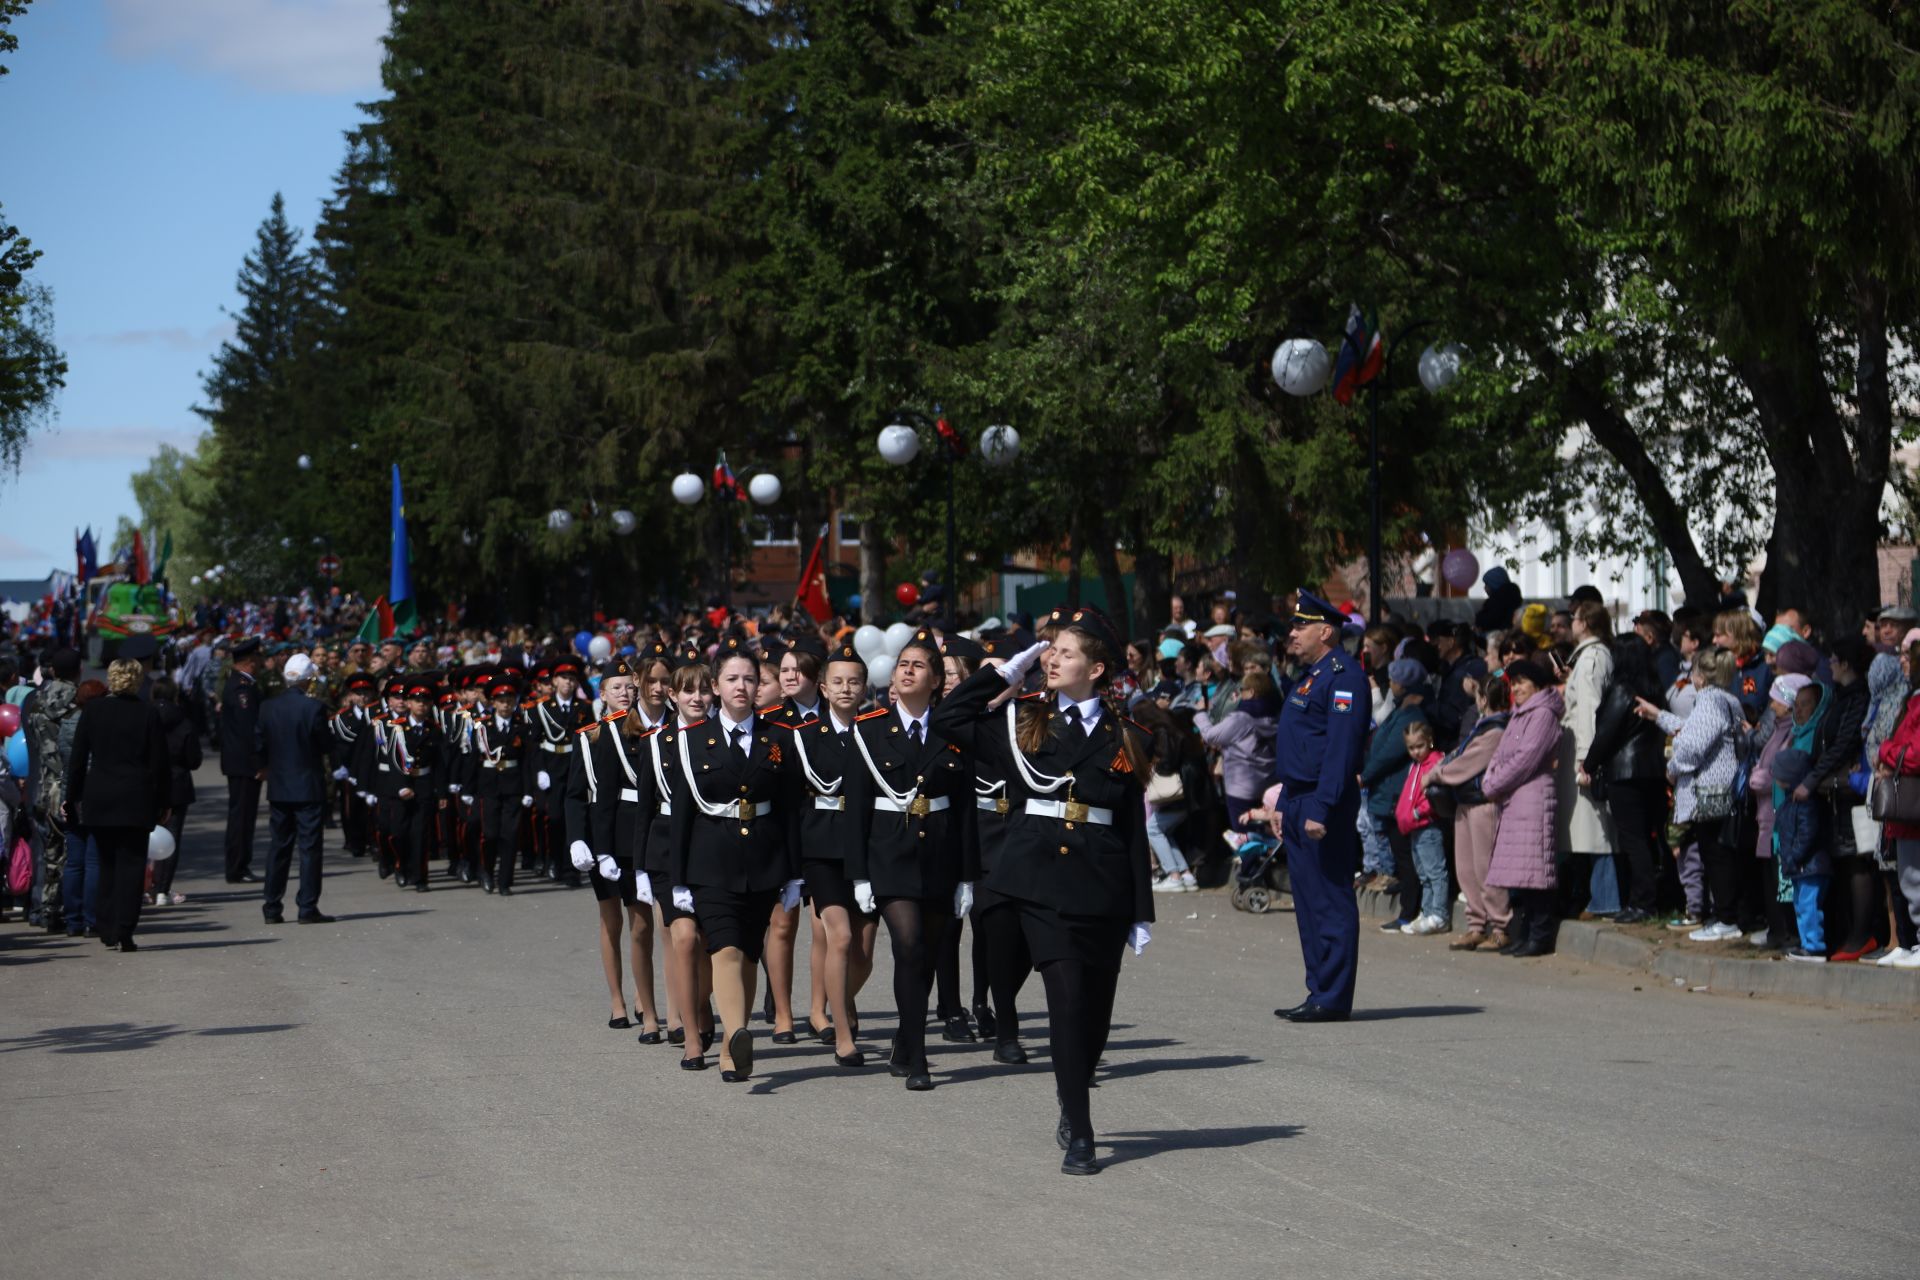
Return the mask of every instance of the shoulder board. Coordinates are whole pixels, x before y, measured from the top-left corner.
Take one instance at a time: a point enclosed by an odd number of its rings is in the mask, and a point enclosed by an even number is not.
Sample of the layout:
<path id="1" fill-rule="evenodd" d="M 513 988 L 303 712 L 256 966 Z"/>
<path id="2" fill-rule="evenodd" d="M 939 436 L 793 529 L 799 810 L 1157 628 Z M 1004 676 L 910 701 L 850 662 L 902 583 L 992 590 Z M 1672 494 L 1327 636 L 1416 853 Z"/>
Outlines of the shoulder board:
<path id="1" fill-rule="evenodd" d="M 797 731 L 812 728 L 822 723 L 819 719 L 812 719 L 791 727 Z"/>
<path id="2" fill-rule="evenodd" d="M 856 723 L 891 715 L 894 708 L 888 707 L 880 707 L 856 717 Z"/>
<path id="3" fill-rule="evenodd" d="M 1346 669 L 1339 657 L 1330 655 L 1329 669 L 1334 672 L 1342 672 Z"/>
<path id="4" fill-rule="evenodd" d="M 550 700 L 550 695 L 539 695 L 528 700 L 521 705 L 526 706 L 532 706 L 542 704 Z"/>
<path id="5" fill-rule="evenodd" d="M 647 738 L 663 732 L 667 727 L 664 722 L 644 731 L 637 736 L 638 739 L 643 740 Z"/>
<path id="6" fill-rule="evenodd" d="M 785 703 L 777 702 L 765 707 L 758 708 L 756 714 L 762 716 L 767 716 L 776 714 L 782 711 Z"/>
<path id="7" fill-rule="evenodd" d="M 1024 702 L 1039 699 L 1045 696 L 1044 691 L 1035 691 L 1035 692 L 1018 695 L 1015 700 Z"/>
<path id="8" fill-rule="evenodd" d="M 705 717 L 700 721 L 693 722 L 683 727 L 683 731 L 690 731 L 704 725 L 708 722 Z"/>
<path id="9" fill-rule="evenodd" d="M 795 730 L 801 726 L 789 719 L 784 719 L 780 720 L 769 720 L 768 723 L 773 727 L 788 730 Z"/>
<path id="10" fill-rule="evenodd" d="M 575 730 L 577 734 L 587 732 L 601 724 L 610 724 L 616 722 L 626 716 L 628 712 L 623 711 L 610 714 L 599 721 L 587 724 Z"/>
<path id="11" fill-rule="evenodd" d="M 1121 715 L 1116 717 L 1124 724 L 1130 727 L 1141 734 L 1151 737 L 1151 731 L 1144 726 L 1128 717 Z"/>

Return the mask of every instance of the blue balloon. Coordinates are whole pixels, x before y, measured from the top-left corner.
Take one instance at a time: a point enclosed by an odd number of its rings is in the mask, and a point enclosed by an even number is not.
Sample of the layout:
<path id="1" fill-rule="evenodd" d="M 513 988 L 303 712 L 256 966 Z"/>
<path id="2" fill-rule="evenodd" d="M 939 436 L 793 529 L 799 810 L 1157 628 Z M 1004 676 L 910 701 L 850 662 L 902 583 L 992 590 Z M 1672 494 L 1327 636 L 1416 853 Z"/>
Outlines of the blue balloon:
<path id="1" fill-rule="evenodd" d="M 29 771 L 28 747 L 25 733 L 17 730 L 6 739 L 5 748 L 6 760 L 13 775 L 17 778 L 24 779 Z"/>
<path id="2" fill-rule="evenodd" d="M 861 608 L 862 598 L 860 594 L 856 593 L 851 595 L 847 598 L 847 604 L 850 609 L 857 609 Z"/>
<path id="3" fill-rule="evenodd" d="M 573 640 L 573 646 L 582 657 L 587 656 L 592 638 L 591 632 L 583 631 L 577 632 Z"/>
<path id="4" fill-rule="evenodd" d="M 620 655 L 629 657 L 634 656 L 637 652 L 636 646 L 630 645 L 625 645 L 619 651 Z"/>
<path id="5" fill-rule="evenodd" d="M 596 674 L 588 677 L 588 682 L 595 697 L 599 695 L 602 678 L 601 675 Z"/>

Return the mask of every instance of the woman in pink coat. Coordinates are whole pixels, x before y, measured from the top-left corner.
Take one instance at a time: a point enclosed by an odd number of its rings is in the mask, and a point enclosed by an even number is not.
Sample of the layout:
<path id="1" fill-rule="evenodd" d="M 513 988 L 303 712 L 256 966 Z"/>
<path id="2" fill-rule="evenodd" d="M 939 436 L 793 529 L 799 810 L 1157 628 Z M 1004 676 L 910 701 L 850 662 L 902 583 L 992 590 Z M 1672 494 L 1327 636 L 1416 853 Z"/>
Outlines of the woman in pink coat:
<path id="1" fill-rule="evenodd" d="M 1506 890 L 1486 885 L 1499 825 L 1498 807 L 1484 794 L 1483 777 L 1503 738 L 1509 715 L 1509 689 L 1504 679 L 1485 676 L 1474 692 L 1480 714 L 1462 742 L 1434 772 L 1428 784 L 1452 787 L 1456 801 L 1454 824 L 1456 873 L 1466 902 L 1468 932 L 1449 945 L 1452 950 L 1500 949 L 1509 945 L 1510 907 Z"/>
<path id="2" fill-rule="evenodd" d="M 1550 672 L 1532 660 L 1520 660 L 1504 668 L 1514 710 L 1482 780 L 1482 792 L 1500 807 L 1499 822 L 1486 884 L 1509 890 L 1512 908 L 1511 941 L 1500 953 L 1525 957 L 1552 953 L 1557 932 L 1556 875 L 1557 790 L 1555 774 L 1560 748 L 1564 702 Z"/>

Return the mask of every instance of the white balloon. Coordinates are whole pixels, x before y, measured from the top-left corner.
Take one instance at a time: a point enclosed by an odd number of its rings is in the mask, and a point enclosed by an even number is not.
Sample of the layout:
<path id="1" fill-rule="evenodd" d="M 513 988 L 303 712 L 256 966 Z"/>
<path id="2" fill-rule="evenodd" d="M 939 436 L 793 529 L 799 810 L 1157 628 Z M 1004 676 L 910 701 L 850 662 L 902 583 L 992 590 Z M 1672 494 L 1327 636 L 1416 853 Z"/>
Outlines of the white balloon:
<path id="1" fill-rule="evenodd" d="M 884 689 L 889 685 L 896 661 L 895 655 L 884 652 L 868 660 L 868 675 L 870 687 Z"/>
<path id="2" fill-rule="evenodd" d="M 200 575 L 195 574 L 190 579 L 190 584 L 196 586 L 200 584 L 202 580 Z"/>
<path id="3" fill-rule="evenodd" d="M 705 486 L 700 476 L 689 471 L 675 477 L 671 484 L 672 497 L 682 505 L 694 505 L 701 501 L 705 491 Z"/>
<path id="4" fill-rule="evenodd" d="M 869 663 L 886 652 L 886 635 L 877 625 L 865 624 L 856 630 L 853 642 L 856 651 Z"/>
<path id="5" fill-rule="evenodd" d="M 888 627 L 885 632 L 885 651 L 890 655 L 897 658 L 904 646 L 914 635 L 916 629 L 903 622 L 896 622 Z"/>
<path id="6" fill-rule="evenodd" d="M 561 508 L 556 508 L 549 513 L 547 520 L 549 528 L 557 532 L 565 532 L 571 528 L 573 521 L 573 513 Z"/>
<path id="7" fill-rule="evenodd" d="M 770 473 L 760 473 L 751 479 L 748 486 L 749 496 L 755 504 L 768 505 L 779 501 L 783 491 L 783 487 L 779 477 Z"/>
<path id="8" fill-rule="evenodd" d="M 1421 354 L 1418 361 L 1418 376 L 1423 386 L 1429 393 L 1437 393 L 1457 380 L 1465 354 L 1464 348 L 1454 343 L 1429 345 Z"/>
<path id="9" fill-rule="evenodd" d="M 1281 342 L 1272 359 L 1272 376 L 1283 391 L 1298 398 L 1316 394 L 1326 386 L 1331 364 L 1325 346 L 1312 338 L 1295 338 Z"/>
<path id="10" fill-rule="evenodd" d="M 302 454 L 297 459 L 297 467 L 303 471 L 311 468 L 312 462 L 310 455 Z"/>
<path id="11" fill-rule="evenodd" d="M 612 642 L 607 636 L 601 635 L 592 638 L 589 644 L 588 653 L 590 660 L 597 663 L 604 662 L 612 655 Z"/>
<path id="12" fill-rule="evenodd" d="M 990 426 L 982 433 L 980 444 L 981 455 L 988 464 L 998 466 L 1010 464 L 1019 454 L 1021 441 L 1019 432 L 1010 425 L 999 424 Z"/>
<path id="13" fill-rule="evenodd" d="M 175 840 L 170 830 L 163 826 L 157 826 L 150 832 L 149 843 L 149 860 L 155 862 L 163 862 L 175 856 L 177 849 Z"/>
<path id="14" fill-rule="evenodd" d="M 637 527 L 637 519 L 632 511 L 624 509 L 617 509 L 612 512 L 610 517 L 614 530 L 618 535 L 625 536 L 632 534 Z"/>
<path id="15" fill-rule="evenodd" d="M 291 538 L 287 536 L 283 536 L 280 540 L 280 545 L 283 549 L 287 549 L 291 547 Z"/>
<path id="16" fill-rule="evenodd" d="M 909 464 L 918 454 L 920 443 L 918 435 L 913 428 L 899 424 L 892 424 L 882 429 L 878 437 L 878 449 L 882 457 L 888 462 L 895 465 Z"/>

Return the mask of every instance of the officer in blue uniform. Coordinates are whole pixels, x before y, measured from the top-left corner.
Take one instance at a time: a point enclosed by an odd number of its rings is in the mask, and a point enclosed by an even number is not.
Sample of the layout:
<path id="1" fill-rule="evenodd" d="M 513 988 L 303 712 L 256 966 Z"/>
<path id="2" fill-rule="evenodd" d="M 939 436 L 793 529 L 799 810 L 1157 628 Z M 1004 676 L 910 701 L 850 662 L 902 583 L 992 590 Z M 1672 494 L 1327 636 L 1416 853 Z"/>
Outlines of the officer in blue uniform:
<path id="1" fill-rule="evenodd" d="M 1338 645 L 1344 617 L 1327 602 L 1302 589 L 1291 625 L 1286 652 L 1306 668 L 1285 699 L 1277 730 L 1276 771 L 1282 789 L 1277 805 L 1306 973 L 1307 997 L 1303 1004 L 1274 1012 L 1292 1022 L 1342 1022 L 1350 1016 L 1356 985 L 1359 918 L 1353 879 L 1360 854 L 1356 820 L 1360 797 L 1357 776 L 1369 727 L 1370 699 L 1364 672 Z"/>

